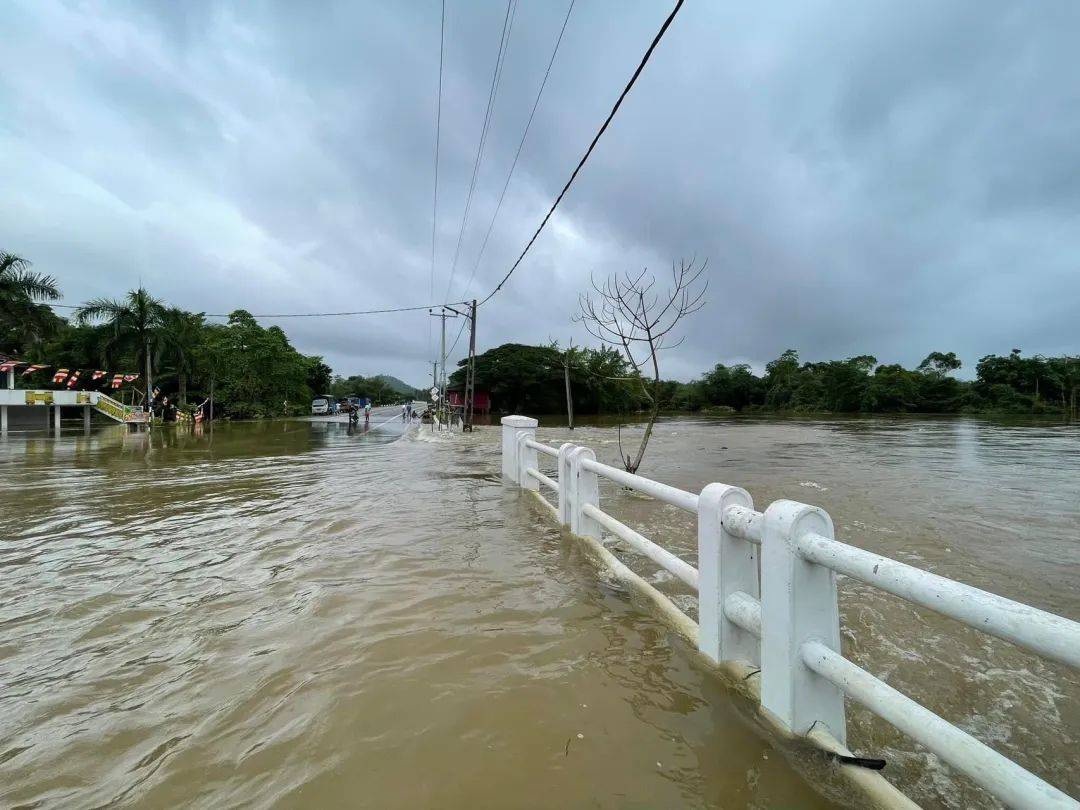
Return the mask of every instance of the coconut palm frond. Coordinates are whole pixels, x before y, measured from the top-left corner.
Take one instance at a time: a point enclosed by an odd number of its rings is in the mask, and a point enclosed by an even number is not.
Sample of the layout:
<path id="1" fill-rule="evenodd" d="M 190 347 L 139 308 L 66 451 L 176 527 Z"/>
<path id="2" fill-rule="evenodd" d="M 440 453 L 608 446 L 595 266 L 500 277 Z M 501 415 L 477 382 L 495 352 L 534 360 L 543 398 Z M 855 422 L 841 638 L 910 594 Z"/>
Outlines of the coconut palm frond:
<path id="1" fill-rule="evenodd" d="M 5 286 L 9 285 L 18 293 L 34 301 L 54 301 L 59 299 L 61 295 L 55 278 L 49 275 L 32 272 L 26 269 L 10 271 L 5 279 Z"/>
<path id="2" fill-rule="evenodd" d="M 128 308 L 124 303 L 115 299 L 101 298 L 95 298 L 87 301 L 74 311 L 74 320 L 81 325 L 86 325 L 98 321 L 116 321 L 123 318 Z"/>

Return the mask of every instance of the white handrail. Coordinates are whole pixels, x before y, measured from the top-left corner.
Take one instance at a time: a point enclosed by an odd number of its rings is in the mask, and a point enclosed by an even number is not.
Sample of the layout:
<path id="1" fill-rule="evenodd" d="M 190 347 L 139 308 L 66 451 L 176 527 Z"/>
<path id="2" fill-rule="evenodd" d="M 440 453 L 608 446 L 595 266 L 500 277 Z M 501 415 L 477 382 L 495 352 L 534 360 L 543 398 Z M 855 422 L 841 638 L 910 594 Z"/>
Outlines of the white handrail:
<path id="1" fill-rule="evenodd" d="M 558 453 L 557 449 L 543 444 L 531 439 L 525 439 L 525 445 L 541 453 L 557 459 Z"/>
<path id="2" fill-rule="evenodd" d="M 807 667 L 837 686 L 845 693 L 981 784 L 1012 807 L 1045 810 L 1052 808 L 1077 808 L 1077 803 L 1068 796 L 919 704 L 886 684 L 818 641 L 810 641 L 802 646 L 802 658 Z"/>
<path id="3" fill-rule="evenodd" d="M 556 492 L 559 492 L 559 485 L 556 481 L 534 468 L 527 468 L 526 473 L 538 481 Z"/>
<path id="4" fill-rule="evenodd" d="M 743 629 L 751 633 L 760 639 L 762 634 L 760 601 L 741 591 L 736 591 L 728 596 L 725 600 L 723 606 L 724 613 L 728 619 Z"/>
<path id="5" fill-rule="evenodd" d="M 591 504 L 587 504 L 582 508 L 585 513 L 611 532 L 629 544 L 639 552 L 696 590 L 699 582 L 698 571 L 691 565 Z"/>
<path id="6" fill-rule="evenodd" d="M 756 545 L 762 545 L 762 525 L 763 513 L 743 506 L 731 506 L 724 510 L 722 517 L 722 524 L 725 529 L 732 534 Z"/>
<path id="7" fill-rule="evenodd" d="M 803 558 L 959 621 L 983 632 L 1012 642 L 1058 662 L 1080 668 L 1080 623 L 1038 609 L 852 546 L 812 534 L 797 539 L 797 550 Z"/>
<path id="8" fill-rule="evenodd" d="M 698 506 L 698 496 L 671 486 L 591 460 L 584 460 L 582 464 L 583 468 L 622 485 L 643 493 L 689 512 L 696 513 Z"/>
<path id="9" fill-rule="evenodd" d="M 610 557 L 600 542 L 603 528 L 698 592 L 700 623 L 697 642 L 702 653 L 718 663 L 739 658 L 761 666 L 761 706 L 791 732 L 812 735 L 827 732 L 842 745 L 847 731 L 843 700 L 848 695 L 932 751 L 1013 807 L 1080 807 L 1078 802 L 841 656 L 835 573 L 843 574 L 1058 662 L 1080 668 L 1080 623 L 834 540 L 832 521 L 824 510 L 794 501 L 777 500 L 764 512 L 755 511 L 749 493 L 737 487 L 712 483 L 696 495 L 596 461 L 592 450 L 565 443 L 558 451 L 534 441 L 535 421 L 522 416 L 503 419 L 503 468 L 508 478 L 533 491 L 539 482 L 559 492 L 559 509 L 544 501 L 562 523 Z M 698 569 L 600 509 L 598 476 L 698 515 Z M 551 479 L 536 468 L 537 452 L 559 459 L 559 481 Z"/>

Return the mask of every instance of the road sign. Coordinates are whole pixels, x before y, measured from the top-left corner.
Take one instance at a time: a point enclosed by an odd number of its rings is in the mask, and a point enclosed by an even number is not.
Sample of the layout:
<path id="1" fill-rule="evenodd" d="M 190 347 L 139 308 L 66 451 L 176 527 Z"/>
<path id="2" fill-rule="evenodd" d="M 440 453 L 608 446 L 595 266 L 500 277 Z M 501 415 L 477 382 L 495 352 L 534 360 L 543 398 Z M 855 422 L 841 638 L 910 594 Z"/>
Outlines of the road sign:
<path id="1" fill-rule="evenodd" d="M 429 392 L 433 399 L 437 399 L 439 394 L 439 389 L 433 386 Z"/>

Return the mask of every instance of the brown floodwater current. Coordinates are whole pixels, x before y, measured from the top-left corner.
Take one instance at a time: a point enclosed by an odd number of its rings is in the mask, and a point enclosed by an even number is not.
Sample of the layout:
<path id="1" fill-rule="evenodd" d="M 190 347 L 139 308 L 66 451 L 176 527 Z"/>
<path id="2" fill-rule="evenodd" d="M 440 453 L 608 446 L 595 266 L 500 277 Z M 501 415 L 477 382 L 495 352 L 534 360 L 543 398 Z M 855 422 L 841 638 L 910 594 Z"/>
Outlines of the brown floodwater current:
<path id="1" fill-rule="evenodd" d="M 8 436 L 0 449 L 0 807 L 57 807 L 809 808 L 859 805 L 812 755 L 782 748 L 757 721 L 753 707 L 727 689 L 643 603 L 603 575 L 530 496 L 500 482 L 497 428 L 452 437 L 351 431 L 341 423 L 297 420 L 221 425 L 198 436 L 173 428 L 135 435 L 116 427 Z M 694 492 L 712 480 L 746 487 L 760 507 L 782 496 L 828 509 L 840 539 L 1074 619 L 1080 619 L 1080 428 L 1048 424 L 1008 425 L 967 419 L 675 419 L 660 423 L 641 473 Z M 844 652 L 853 660 L 1074 796 L 1080 795 L 1080 680 L 1076 674 L 841 577 Z M 886 775 L 925 807 L 995 807 L 989 796 L 886 725 L 849 703 L 849 746 L 887 760 Z M 601 490 L 604 508 L 694 564 L 697 560 L 691 516 L 613 487 Z M 617 433 L 611 426 L 544 427 L 538 438 L 554 445 L 571 438 L 616 463 Z M 696 603 L 685 586 L 614 546 L 625 561 L 696 618 Z"/>

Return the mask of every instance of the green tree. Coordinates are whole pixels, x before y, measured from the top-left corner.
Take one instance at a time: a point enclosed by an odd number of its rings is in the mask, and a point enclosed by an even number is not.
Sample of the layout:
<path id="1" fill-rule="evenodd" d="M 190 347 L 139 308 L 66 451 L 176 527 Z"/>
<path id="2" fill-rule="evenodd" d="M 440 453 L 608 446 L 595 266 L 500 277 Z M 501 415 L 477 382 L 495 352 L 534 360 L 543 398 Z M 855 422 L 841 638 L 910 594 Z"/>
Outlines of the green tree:
<path id="1" fill-rule="evenodd" d="M 863 401 L 863 410 L 874 412 L 899 412 L 916 410 L 917 388 L 913 372 L 908 371 L 898 364 L 879 365 L 870 379 Z"/>
<path id="2" fill-rule="evenodd" d="M 11 353 L 25 353 L 31 351 L 59 329 L 62 322 L 43 302 L 60 300 L 61 295 L 55 279 L 50 276 L 30 271 L 31 263 L 20 256 L 0 251 L 0 350 Z"/>
<path id="3" fill-rule="evenodd" d="M 262 328 L 248 311 L 238 310 L 230 313 L 228 325 L 208 327 L 201 358 L 215 381 L 215 399 L 227 413 L 242 418 L 273 416 L 282 413 L 285 403 L 301 403 L 306 407 L 313 395 L 306 383 L 310 361 L 290 345 L 284 332 L 278 327 Z"/>
<path id="4" fill-rule="evenodd" d="M 177 378 L 179 406 L 187 405 L 187 382 L 195 370 L 195 364 L 204 335 L 204 317 L 202 313 L 194 314 L 177 308 L 169 307 L 162 311 L 160 329 L 160 346 L 165 356 L 172 366 Z"/>
<path id="5" fill-rule="evenodd" d="M 152 380 L 155 349 L 159 340 L 166 309 L 162 301 L 150 295 L 146 289 L 140 286 L 137 290 L 129 291 L 124 299 L 97 298 L 86 302 L 75 311 L 76 324 L 85 325 L 96 322 L 103 322 L 110 327 L 111 338 L 107 348 L 110 352 L 120 348 L 130 350 L 145 373 L 146 403 L 152 402 Z"/>
<path id="6" fill-rule="evenodd" d="M 310 356 L 306 358 L 307 364 L 306 384 L 314 395 L 330 391 L 333 380 L 332 368 L 326 364 L 321 356 Z"/>

